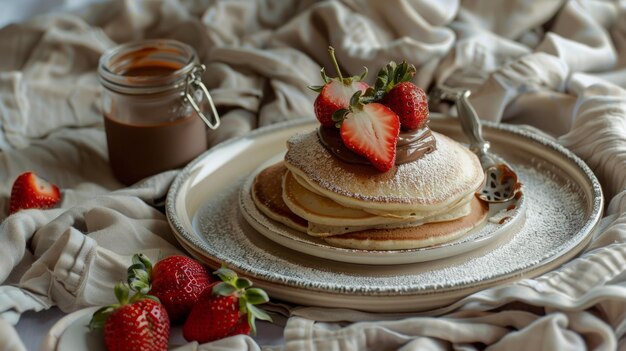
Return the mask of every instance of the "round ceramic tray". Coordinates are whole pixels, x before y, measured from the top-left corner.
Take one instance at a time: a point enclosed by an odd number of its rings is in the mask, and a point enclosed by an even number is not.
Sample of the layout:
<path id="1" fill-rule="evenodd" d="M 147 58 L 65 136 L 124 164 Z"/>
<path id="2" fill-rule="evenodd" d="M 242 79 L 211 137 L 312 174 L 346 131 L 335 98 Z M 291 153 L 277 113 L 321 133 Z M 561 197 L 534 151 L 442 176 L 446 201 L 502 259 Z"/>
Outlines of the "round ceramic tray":
<path id="1" fill-rule="evenodd" d="M 387 265 L 413 263 L 429 261 L 451 257 L 474 250 L 510 235 L 523 226 L 525 209 L 524 196 L 506 203 L 491 204 L 486 220 L 461 238 L 457 240 L 423 248 L 395 250 L 364 250 L 341 248 L 328 244 L 320 238 L 313 237 L 288 227 L 269 218 L 259 211 L 252 199 L 251 188 L 255 176 L 265 168 L 282 160 L 285 153 L 281 152 L 264 163 L 249 175 L 241 188 L 239 199 L 239 204 L 242 216 L 253 228 L 269 239 L 281 245 L 296 251 L 322 258 L 343 262 L 376 265 Z"/>
<path id="2" fill-rule="evenodd" d="M 518 173 L 524 188 L 526 219 L 515 232 L 468 252 L 432 261 L 397 265 L 368 265 L 338 262 L 298 252 L 280 245 L 260 234 L 243 219 L 238 205 L 241 188 L 251 173 L 269 159 L 285 150 L 285 142 L 293 134 L 313 130 L 316 126 L 315 121 L 296 121 L 259 129 L 243 137 L 231 140 L 210 150 L 183 169 L 173 183 L 167 198 L 166 210 L 168 218 L 178 240 L 191 254 L 213 267 L 224 263 L 240 273 L 253 279 L 256 285 L 266 289 L 272 298 L 304 305 L 349 308 L 382 312 L 430 310 L 453 302 L 471 293 L 490 286 L 524 277 L 535 276 L 554 268 L 575 256 L 590 240 L 592 231 L 601 216 L 603 201 L 599 183 L 586 165 L 571 152 L 551 141 L 514 127 L 487 123 L 483 130 L 485 138 L 491 142 L 493 151 L 508 161 Z M 465 143 L 457 121 L 432 114 L 431 128 Z"/>

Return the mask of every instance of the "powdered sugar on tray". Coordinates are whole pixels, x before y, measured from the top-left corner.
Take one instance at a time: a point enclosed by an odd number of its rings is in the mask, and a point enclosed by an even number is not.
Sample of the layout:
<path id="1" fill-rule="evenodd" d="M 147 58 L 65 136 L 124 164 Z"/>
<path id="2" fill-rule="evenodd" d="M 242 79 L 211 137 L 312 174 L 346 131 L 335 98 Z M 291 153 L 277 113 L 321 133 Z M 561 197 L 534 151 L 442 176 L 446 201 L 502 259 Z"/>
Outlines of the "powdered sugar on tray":
<path id="1" fill-rule="evenodd" d="M 253 277 L 298 288 L 336 293 L 350 293 L 376 295 L 388 295 L 426 292 L 442 289 L 452 289 L 491 279 L 499 279 L 542 263 L 571 249 L 576 242 L 580 241 L 580 232 L 586 221 L 585 195 L 576 183 L 551 171 L 550 166 L 539 162 L 532 162 L 523 164 L 512 164 L 524 186 L 523 190 L 526 204 L 526 221 L 522 228 L 509 239 L 494 247 L 463 255 L 457 259 L 392 266 L 367 266 L 329 261 L 313 257 L 279 246 L 254 231 L 241 216 L 238 204 L 239 190 L 246 177 L 234 182 L 218 196 L 209 199 L 198 211 L 193 219 L 194 234 L 186 238 L 207 255 L 245 272 Z"/>

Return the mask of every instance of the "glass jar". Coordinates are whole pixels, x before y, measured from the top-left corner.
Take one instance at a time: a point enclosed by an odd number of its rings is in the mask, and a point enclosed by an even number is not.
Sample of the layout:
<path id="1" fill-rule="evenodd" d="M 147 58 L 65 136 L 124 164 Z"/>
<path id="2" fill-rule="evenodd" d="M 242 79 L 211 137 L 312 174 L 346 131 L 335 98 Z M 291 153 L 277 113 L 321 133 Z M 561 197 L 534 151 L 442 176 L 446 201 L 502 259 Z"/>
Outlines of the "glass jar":
<path id="1" fill-rule="evenodd" d="M 110 165 L 115 176 L 123 183 L 128 185 L 148 176 L 183 166 L 207 149 L 206 126 L 215 129 L 220 125 L 219 117 L 208 91 L 200 77 L 205 67 L 200 64 L 195 50 L 186 44 L 174 40 L 158 39 L 125 44 L 109 50 L 100 59 L 98 70 L 99 78 L 104 88 L 102 102 Z"/>

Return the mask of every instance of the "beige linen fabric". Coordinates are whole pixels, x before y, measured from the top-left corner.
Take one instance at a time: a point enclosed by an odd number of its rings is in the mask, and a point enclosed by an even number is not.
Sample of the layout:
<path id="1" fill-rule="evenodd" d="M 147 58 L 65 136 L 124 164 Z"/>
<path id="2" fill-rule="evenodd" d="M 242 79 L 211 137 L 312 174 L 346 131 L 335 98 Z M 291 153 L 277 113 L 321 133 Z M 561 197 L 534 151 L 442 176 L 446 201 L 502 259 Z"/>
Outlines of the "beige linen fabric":
<path id="1" fill-rule="evenodd" d="M 20 313 L 29 310 L 42 310 L 57 304 L 63 311 L 71 311 L 90 306 L 107 304 L 112 301 L 110 283 L 125 280 L 125 268 L 130 264 L 130 259 L 139 249 L 154 260 L 161 256 L 168 256 L 179 252 L 164 215 L 148 204 L 153 196 L 162 197 L 175 173 L 169 172 L 152 178 L 134 187 L 95 197 L 69 209 L 58 209 L 47 211 L 32 210 L 19 212 L 3 221 L 0 226 L 1 240 L 0 256 L 4 258 L 0 279 L 8 284 L 0 286 L 0 316 L 15 324 Z"/>
<path id="2" fill-rule="evenodd" d="M 109 171 L 99 103 L 100 88 L 95 72 L 99 55 L 119 42 L 160 37 L 179 39 L 194 46 L 207 69 L 203 78 L 221 112 L 224 123 L 217 132 L 208 132 L 211 145 L 262 126 L 300 117 L 313 118 L 312 103 L 315 96 L 306 86 L 320 83 L 318 72 L 321 64 L 333 72 L 325 48 L 333 44 L 345 74 L 358 74 L 365 65 L 373 72 L 388 61 L 405 59 L 419 68 L 414 81 L 427 89 L 435 83 L 472 89 L 471 101 L 482 118 L 527 125 L 550 135 L 584 159 L 600 179 L 607 201 L 606 213 L 584 254 L 551 273 L 479 292 L 446 307 L 420 314 L 373 314 L 347 310 L 281 306 L 287 317 L 283 346 L 262 347 L 245 335 L 203 345 L 190 343 L 179 350 L 476 350 L 536 350 L 625 349 L 626 315 L 626 51 L 626 2 L 590 0 L 570 1 L 411 0 L 281 1 L 127 1 L 96 4 L 73 12 L 45 16 L 0 29 L 0 209 L 0 341 L 0 350 L 25 349 L 12 328 L 23 311 L 45 309 L 55 305 L 67 312 L 112 301 L 111 286 L 124 276 L 131 255 L 139 250 L 153 257 L 180 252 L 160 208 L 175 171 L 161 174 L 124 190 Z M 63 188 L 63 201 L 57 210 L 26 210 L 6 218 L 11 184 L 17 175 L 31 169 Z"/>

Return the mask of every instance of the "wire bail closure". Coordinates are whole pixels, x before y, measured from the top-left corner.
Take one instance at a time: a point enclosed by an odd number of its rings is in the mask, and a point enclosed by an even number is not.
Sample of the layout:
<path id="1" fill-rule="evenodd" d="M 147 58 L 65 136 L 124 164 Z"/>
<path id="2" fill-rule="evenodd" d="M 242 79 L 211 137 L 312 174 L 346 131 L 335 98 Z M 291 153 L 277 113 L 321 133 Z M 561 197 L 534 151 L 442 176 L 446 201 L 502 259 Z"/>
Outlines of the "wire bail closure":
<path id="1" fill-rule="evenodd" d="M 185 84 L 184 99 L 185 101 L 190 103 L 196 113 L 205 123 L 210 129 L 214 130 L 218 128 L 220 124 L 220 119 L 214 103 L 208 90 L 201 80 L 202 73 L 206 70 L 206 65 L 201 64 L 194 67 L 187 77 Z M 192 95 L 199 89 L 202 91 L 207 100 L 211 110 L 212 119 L 208 118 L 201 110 L 199 104 Z M 198 99 L 201 103 L 202 98 Z"/>

